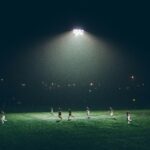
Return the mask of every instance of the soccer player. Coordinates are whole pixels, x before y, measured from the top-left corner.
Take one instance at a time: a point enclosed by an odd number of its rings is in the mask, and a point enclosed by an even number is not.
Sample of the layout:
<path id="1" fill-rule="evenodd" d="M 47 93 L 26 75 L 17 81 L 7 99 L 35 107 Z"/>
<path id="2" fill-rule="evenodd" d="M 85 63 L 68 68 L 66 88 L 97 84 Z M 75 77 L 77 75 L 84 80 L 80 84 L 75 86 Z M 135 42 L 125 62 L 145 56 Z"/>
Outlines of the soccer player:
<path id="1" fill-rule="evenodd" d="M 70 121 L 72 117 L 74 117 L 72 114 L 72 112 L 70 108 L 68 110 L 68 121 Z"/>
<path id="2" fill-rule="evenodd" d="M 7 122 L 4 111 L 1 111 L 1 123 L 4 124 L 5 122 L 6 120 Z"/>
<path id="3" fill-rule="evenodd" d="M 61 121 L 62 119 L 62 115 L 61 108 L 59 108 L 58 111 L 58 117 Z"/>
<path id="4" fill-rule="evenodd" d="M 113 116 L 114 115 L 114 111 L 113 111 L 112 107 L 109 107 L 110 111 L 110 116 Z"/>
<path id="5" fill-rule="evenodd" d="M 51 107 L 51 115 L 54 115 L 53 107 Z"/>
<path id="6" fill-rule="evenodd" d="M 132 121 L 130 112 L 128 112 L 126 113 L 127 117 L 127 123 L 130 124 L 131 122 Z"/>
<path id="7" fill-rule="evenodd" d="M 89 107 L 86 107 L 86 114 L 88 119 L 90 119 L 90 111 Z"/>

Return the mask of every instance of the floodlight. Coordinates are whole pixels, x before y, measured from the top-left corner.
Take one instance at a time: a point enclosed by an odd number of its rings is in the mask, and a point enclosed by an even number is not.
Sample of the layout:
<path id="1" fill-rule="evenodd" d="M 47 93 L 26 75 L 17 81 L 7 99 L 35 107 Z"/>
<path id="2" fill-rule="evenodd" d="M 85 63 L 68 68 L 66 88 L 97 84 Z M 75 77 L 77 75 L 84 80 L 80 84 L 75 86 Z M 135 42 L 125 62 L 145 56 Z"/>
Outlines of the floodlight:
<path id="1" fill-rule="evenodd" d="M 73 34 L 76 36 L 83 35 L 84 31 L 83 29 L 73 29 Z"/>

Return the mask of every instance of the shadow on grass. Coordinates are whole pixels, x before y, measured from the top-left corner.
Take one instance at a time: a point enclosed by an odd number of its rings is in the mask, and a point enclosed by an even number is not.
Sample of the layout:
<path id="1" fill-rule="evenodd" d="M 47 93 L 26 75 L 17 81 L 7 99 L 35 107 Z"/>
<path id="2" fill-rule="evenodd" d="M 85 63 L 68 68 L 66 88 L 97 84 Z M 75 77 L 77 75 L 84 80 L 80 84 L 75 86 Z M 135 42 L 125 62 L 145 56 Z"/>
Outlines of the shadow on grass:
<path id="1" fill-rule="evenodd" d="M 133 124 L 129 124 L 130 126 L 135 127 L 139 127 L 141 125 L 135 124 L 131 123 Z"/>
<path id="2" fill-rule="evenodd" d="M 61 122 L 61 120 L 56 120 L 56 124 L 57 123 Z"/>

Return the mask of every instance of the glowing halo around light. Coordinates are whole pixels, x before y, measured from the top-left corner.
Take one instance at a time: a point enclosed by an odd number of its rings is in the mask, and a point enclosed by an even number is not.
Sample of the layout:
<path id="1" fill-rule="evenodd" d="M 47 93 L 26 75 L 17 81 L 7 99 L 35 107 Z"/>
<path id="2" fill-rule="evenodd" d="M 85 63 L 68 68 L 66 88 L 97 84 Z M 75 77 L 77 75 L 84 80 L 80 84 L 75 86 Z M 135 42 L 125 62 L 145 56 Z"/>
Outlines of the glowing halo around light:
<path id="1" fill-rule="evenodd" d="M 83 29 L 73 29 L 73 33 L 75 36 L 79 36 L 83 35 L 84 31 Z"/>

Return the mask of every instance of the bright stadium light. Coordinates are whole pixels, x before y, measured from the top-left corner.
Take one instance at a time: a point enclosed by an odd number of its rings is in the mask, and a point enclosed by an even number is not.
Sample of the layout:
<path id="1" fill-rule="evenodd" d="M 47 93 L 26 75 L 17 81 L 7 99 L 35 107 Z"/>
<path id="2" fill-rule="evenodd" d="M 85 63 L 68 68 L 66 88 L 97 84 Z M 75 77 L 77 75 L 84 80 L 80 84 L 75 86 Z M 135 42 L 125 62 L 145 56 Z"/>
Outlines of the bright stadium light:
<path id="1" fill-rule="evenodd" d="M 84 31 L 83 29 L 73 29 L 73 34 L 76 36 L 83 35 Z"/>

